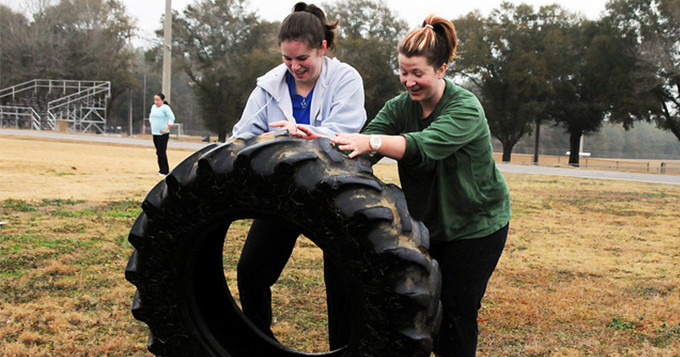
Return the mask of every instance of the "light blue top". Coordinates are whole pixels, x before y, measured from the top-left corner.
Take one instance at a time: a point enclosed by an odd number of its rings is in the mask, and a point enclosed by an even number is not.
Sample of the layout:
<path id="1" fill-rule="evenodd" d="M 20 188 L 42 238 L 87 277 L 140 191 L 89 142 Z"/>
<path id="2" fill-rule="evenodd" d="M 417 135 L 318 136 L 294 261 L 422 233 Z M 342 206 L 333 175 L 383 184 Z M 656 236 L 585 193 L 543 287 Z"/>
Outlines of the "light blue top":
<path id="1" fill-rule="evenodd" d="M 151 130 L 153 135 L 163 135 L 169 132 L 161 133 L 161 130 L 166 129 L 170 125 L 174 124 L 175 117 L 171 109 L 168 105 L 164 104 L 159 107 L 152 105 L 151 110 L 149 115 L 149 119 L 151 126 Z"/>
<path id="2" fill-rule="evenodd" d="M 322 70 L 319 78 L 314 88 L 314 98 L 310 107 L 310 125 L 305 125 L 318 134 L 334 137 L 336 133 L 354 133 L 359 132 L 366 120 L 366 113 L 364 107 L 364 94 L 362 78 L 354 68 L 334 58 L 324 57 Z M 240 119 L 233 129 L 232 135 L 237 136 L 244 133 L 251 133 L 257 135 L 274 130 L 267 124 L 277 121 L 286 120 L 296 123 L 293 113 L 292 102 L 286 79 L 287 68 L 285 64 L 281 64 L 268 72 L 257 80 L 257 86 L 252 92 Z"/>

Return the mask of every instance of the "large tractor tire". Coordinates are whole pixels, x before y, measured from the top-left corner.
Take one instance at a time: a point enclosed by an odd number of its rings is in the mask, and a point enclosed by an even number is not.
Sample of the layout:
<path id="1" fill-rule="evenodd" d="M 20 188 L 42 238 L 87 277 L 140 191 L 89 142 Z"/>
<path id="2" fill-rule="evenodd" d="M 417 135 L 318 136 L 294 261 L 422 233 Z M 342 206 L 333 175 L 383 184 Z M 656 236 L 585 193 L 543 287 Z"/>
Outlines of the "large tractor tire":
<path id="1" fill-rule="evenodd" d="M 142 205 L 143 210 L 130 231 L 129 240 L 135 249 L 126 268 L 126 278 L 137 287 L 132 309 L 133 316 L 149 325 L 148 349 L 154 354 L 164 356 L 224 356 L 247 357 L 330 356 L 429 356 L 432 346 L 432 337 L 441 317 L 439 298 L 441 279 L 438 264 L 428 255 L 429 235 L 423 224 L 410 217 L 401 189 L 376 179 L 368 162 L 362 159 L 351 160 L 331 146 L 328 139 L 309 141 L 293 138 L 285 131 L 270 137 L 242 137 L 222 145 L 213 144 L 195 153 L 181 163 L 149 193 Z M 238 307 L 229 291 L 224 272 L 222 250 L 228 227 L 237 219 L 277 217 L 293 223 L 331 258 L 341 272 L 347 299 L 351 301 L 352 321 L 349 341 L 346 347 L 321 354 L 311 354 L 293 350 L 267 337 L 251 324 Z"/>

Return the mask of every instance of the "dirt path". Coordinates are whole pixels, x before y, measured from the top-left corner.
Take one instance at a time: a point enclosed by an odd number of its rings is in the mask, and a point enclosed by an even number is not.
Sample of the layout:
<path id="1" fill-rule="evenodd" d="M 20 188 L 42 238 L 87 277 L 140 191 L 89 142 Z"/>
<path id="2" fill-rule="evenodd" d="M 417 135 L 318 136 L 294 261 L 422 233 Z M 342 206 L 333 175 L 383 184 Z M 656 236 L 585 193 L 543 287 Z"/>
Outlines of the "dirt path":
<path id="1" fill-rule="evenodd" d="M 26 137 L 0 136 L 0 200 L 11 199 L 38 201 L 44 199 L 70 199 L 100 202 L 138 197 L 142 198 L 163 178 L 156 175 L 158 171 L 154 147 L 128 146 L 105 143 L 68 142 Z M 375 166 L 376 175 L 387 182 L 396 182 L 396 165 L 390 164 Z M 196 150 L 190 149 L 178 149 L 168 148 L 169 166 L 173 167 Z"/>
<path id="2" fill-rule="evenodd" d="M 46 198 L 79 199 L 94 201 L 116 200 L 145 195 L 160 179 L 153 148 L 113 146 L 101 144 L 48 141 L 33 139 L 0 137 L 0 200 L 11 198 L 23 200 L 40 200 Z M 175 165 L 193 151 L 170 149 L 168 154 L 171 165 Z"/>

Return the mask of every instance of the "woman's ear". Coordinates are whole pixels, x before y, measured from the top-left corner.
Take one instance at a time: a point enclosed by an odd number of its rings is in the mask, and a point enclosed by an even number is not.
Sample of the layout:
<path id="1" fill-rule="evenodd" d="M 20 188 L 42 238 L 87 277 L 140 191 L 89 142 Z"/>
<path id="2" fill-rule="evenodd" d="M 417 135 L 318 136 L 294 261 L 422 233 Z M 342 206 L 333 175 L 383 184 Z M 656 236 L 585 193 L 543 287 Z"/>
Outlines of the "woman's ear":
<path id="1" fill-rule="evenodd" d="M 447 64 L 445 63 L 436 71 L 439 79 L 442 79 L 445 75 L 447 67 Z"/>
<path id="2" fill-rule="evenodd" d="M 320 50 L 319 48 L 320 54 L 322 57 L 325 53 L 327 49 L 327 41 L 325 40 L 323 40 L 321 46 Z"/>

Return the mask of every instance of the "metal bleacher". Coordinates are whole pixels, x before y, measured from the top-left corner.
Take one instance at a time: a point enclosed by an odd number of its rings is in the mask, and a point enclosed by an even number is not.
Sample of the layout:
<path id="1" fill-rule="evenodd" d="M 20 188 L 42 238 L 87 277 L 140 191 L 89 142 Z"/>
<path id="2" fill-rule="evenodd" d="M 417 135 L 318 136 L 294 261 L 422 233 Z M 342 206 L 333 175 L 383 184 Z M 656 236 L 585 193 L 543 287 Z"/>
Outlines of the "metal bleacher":
<path id="1" fill-rule="evenodd" d="M 106 125 L 106 107 L 111 94 L 111 85 L 109 81 L 59 80 L 36 79 L 9 87 L 0 90 L 0 127 L 22 129 L 45 130 L 54 130 L 76 132 L 87 132 L 104 133 Z"/>

